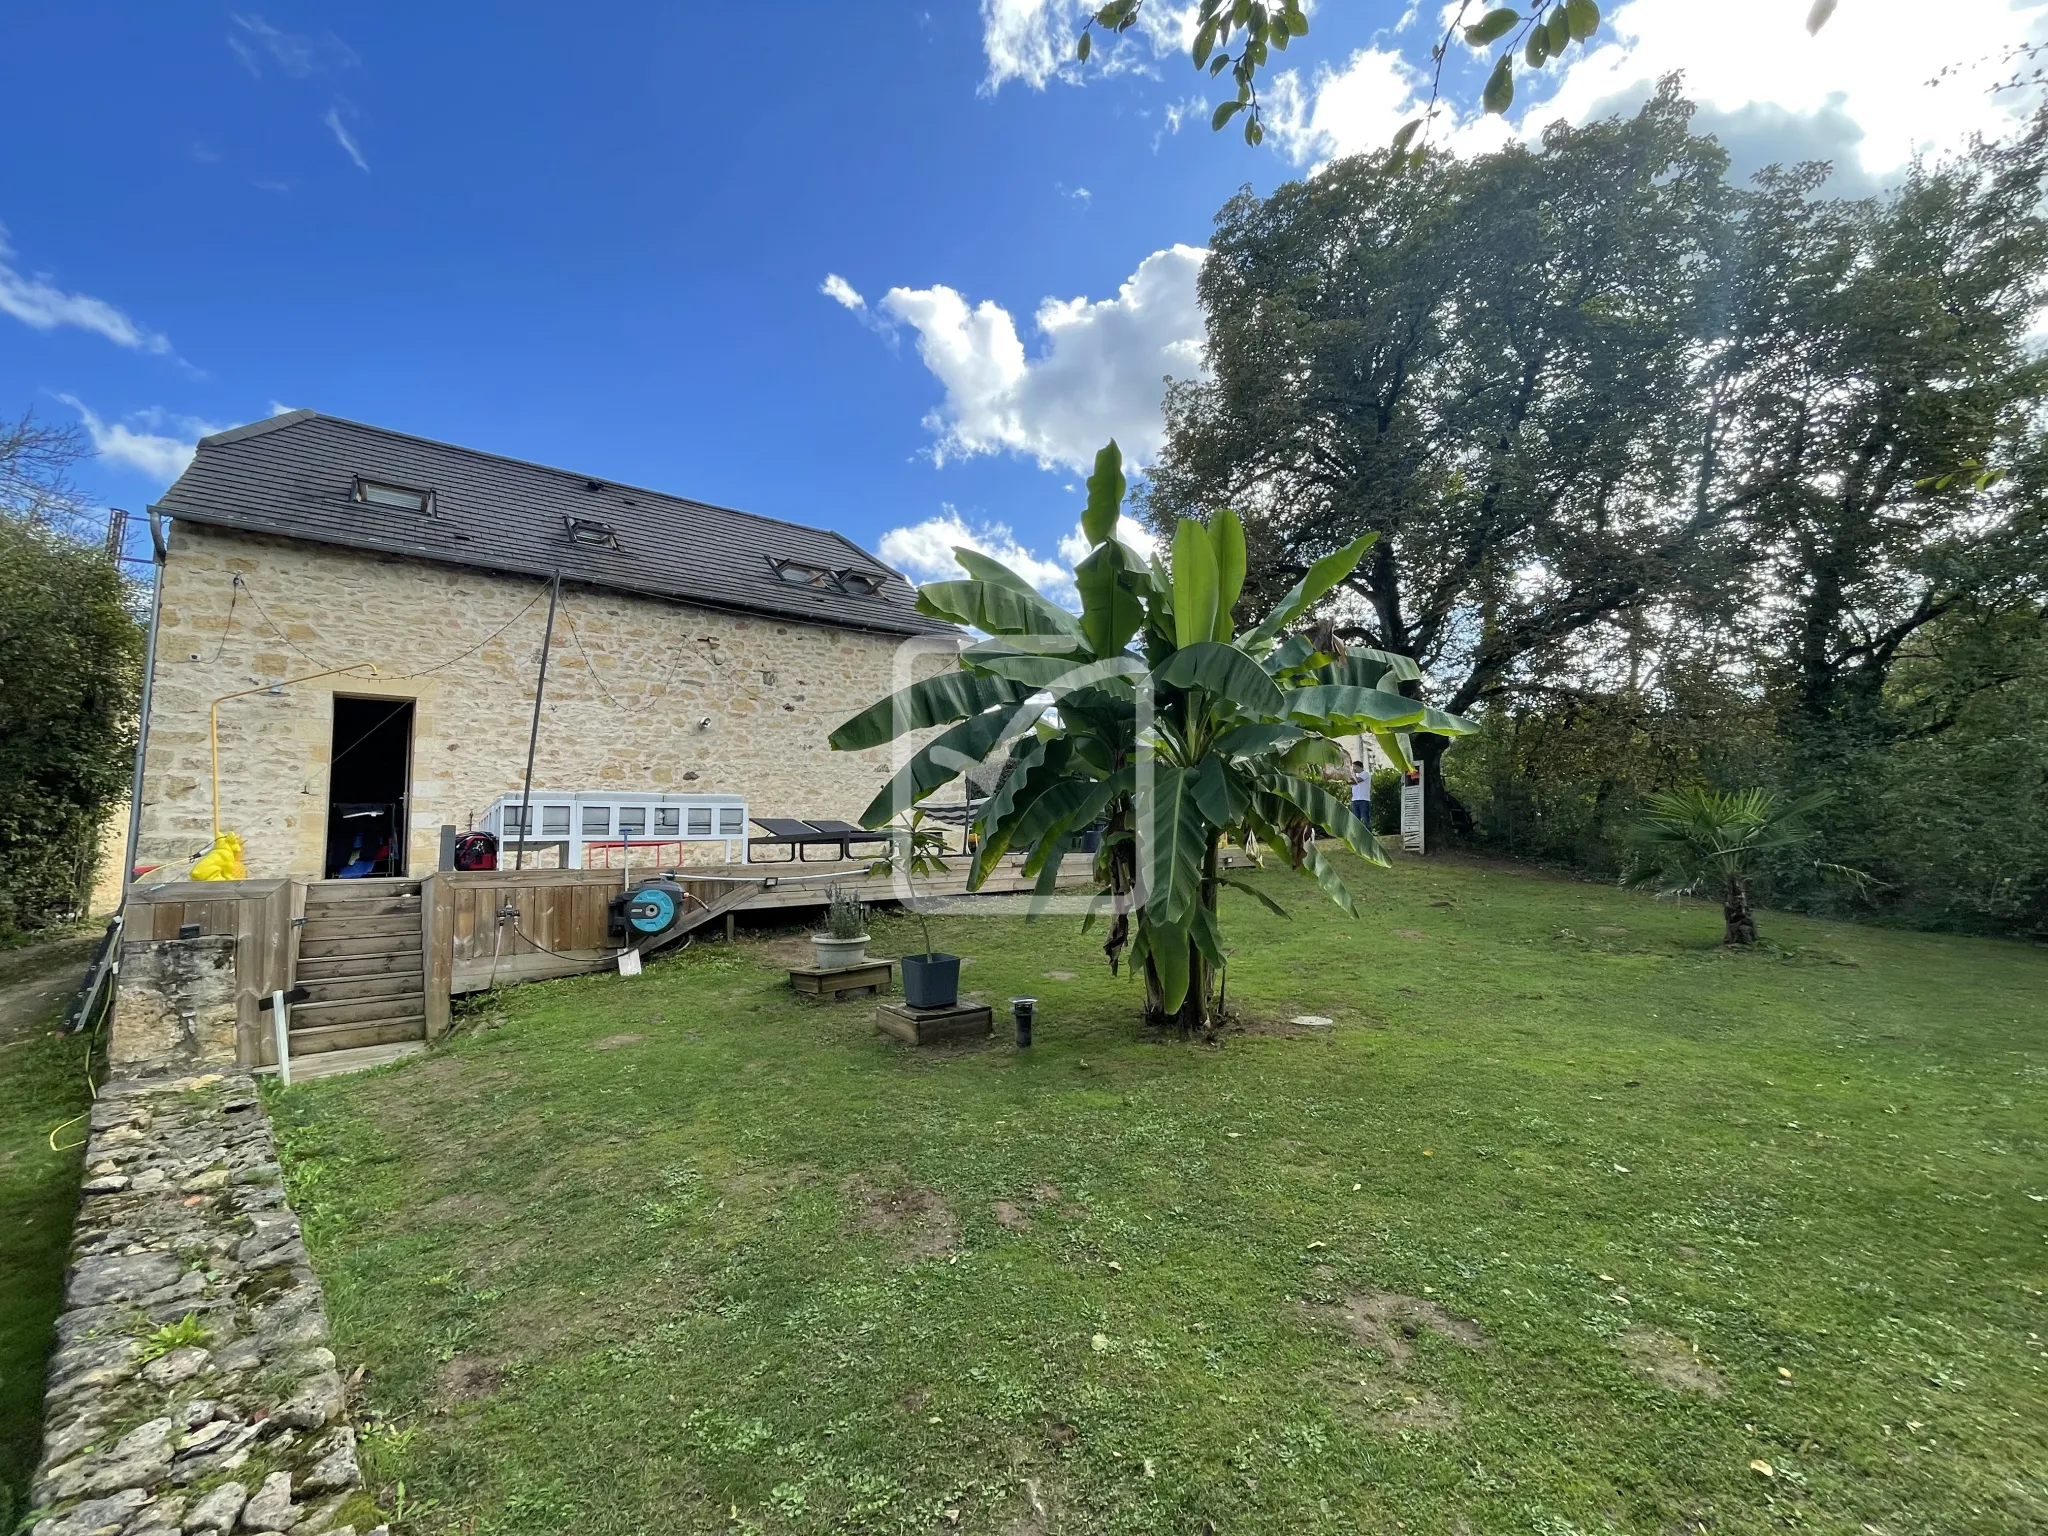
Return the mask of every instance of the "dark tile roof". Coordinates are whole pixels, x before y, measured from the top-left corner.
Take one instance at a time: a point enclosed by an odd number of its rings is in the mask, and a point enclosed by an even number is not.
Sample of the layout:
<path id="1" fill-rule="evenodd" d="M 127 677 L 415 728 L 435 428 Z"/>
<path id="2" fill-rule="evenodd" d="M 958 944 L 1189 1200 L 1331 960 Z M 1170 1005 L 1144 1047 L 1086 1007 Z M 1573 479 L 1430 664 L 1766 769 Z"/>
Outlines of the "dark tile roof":
<path id="1" fill-rule="evenodd" d="M 299 410 L 204 438 L 192 463 L 155 508 L 174 519 L 543 578 L 559 567 L 564 578 L 611 589 L 842 627 L 900 633 L 946 632 L 953 627 L 915 613 L 913 589 L 900 574 L 837 534 Z M 778 558 L 833 572 L 851 568 L 882 578 L 874 595 L 794 584 L 778 577 L 771 562 Z M 430 513 L 359 502 L 354 498 L 357 478 L 432 491 Z M 617 545 L 572 540 L 567 519 L 608 524 Z"/>

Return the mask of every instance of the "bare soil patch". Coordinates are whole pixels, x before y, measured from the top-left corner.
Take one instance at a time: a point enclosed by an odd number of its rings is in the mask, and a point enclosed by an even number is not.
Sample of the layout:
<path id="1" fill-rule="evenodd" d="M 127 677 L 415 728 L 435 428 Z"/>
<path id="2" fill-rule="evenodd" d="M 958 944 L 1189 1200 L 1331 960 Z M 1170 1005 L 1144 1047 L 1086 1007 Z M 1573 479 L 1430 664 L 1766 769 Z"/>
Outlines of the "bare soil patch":
<path id="1" fill-rule="evenodd" d="M 1426 939 L 1430 936 L 1423 930 L 1405 927 L 1392 929 L 1394 936 L 1408 939 Z"/>
<path id="2" fill-rule="evenodd" d="M 1441 1398 L 1432 1393 L 1408 1396 L 1405 1403 L 1374 1416 L 1374 1427 L 1388 1433 L 1407 1431 L 1438 1432 L 1448 1430 L 1457 1424 L 1460 1414 L 1456 1403 Z"/>
<path id="3" fill-rule="evenodd" d="M 1382 1291 L 1350 1292 L 1334 1304 L 1302 1304 L 1303 1313 L 1312 1321 L 1338 1327 L 1360 1345 L 1378 1351 L 1396 1373 L 1403 1370 L 1415 1352 L 1415 1342 L 1424 1328 L 1468 1349 L 1479 1349 L 1487 1343 L 1483 1332 L 1475 1322 L 1451 1316 L 1433 1301 Z"/>
<path id="4" fill-rule="evenodd" d="M 1669 1390 L 1676 1392 L 1696 1392 L 1711 1398 L 1721 1398 L 1725 1393 L 1725 1383 L 1716 1370 L 1700 1358 L 1694 1349 L 1673 1334 L 1649 1327 L 1635 1327 L 1624 1332 L 1616 1343 L 1631 1369 Z"/>
<path id="5" fill-rule="evenodd" d="M 69 996 L 79 990 L 98 938 L 72 935 L 47 943 L 0 954 L 0 1042 L 12 1043 L 19 1038 L 26 1038 L 45 1025 Z"/>
<path id="6" fill-rule="evenodd" d="M 806 935 L 785 935 L 761 943 L 758 948 L 759 957 L 772 966 L 784 969 L 809 968 L 817 964 L 816 952 Z"/>
<path id="7" fill-rule="evenodd" d="M 855 1209 L 855 1228 L 896 1239 L 898 1261 L 909 1265 L 953 1251 L 958 1246 L 959 1224 L 945 1200 L 935 1192 L 913 1186 L 884 1188 L 858 1173 L 845 1180 L 841 1190 Z"/>
<path id="8" fill-rule="evenodd" d="M 434 1399 L 436 1406 L 443 1411 L 489 1397 L 503 1385 L 504 1371 L 499 1363 L 484 1356 L 463 1354 L 454 1356 L 440 1366 L 435 1375 Z"/>
<path id="9" fill-rule="evenodd" d="M 1010 1231 L 1025 1231 L 1031 1226 L 1031 1219 L 1027 1213 L 1011 1201 L 999 1199 L 993 1203 L 992 1210 L 993 1216 L 998 1225 Z"/>
<path id="10" fill-rule="evenodd" d="M 587 1048 L 594 1051 L 607 1051 L 644 1041 L 650 1037 L 637 1033 L 623 1033 L 612 1035 L 591 1043 Z"/>

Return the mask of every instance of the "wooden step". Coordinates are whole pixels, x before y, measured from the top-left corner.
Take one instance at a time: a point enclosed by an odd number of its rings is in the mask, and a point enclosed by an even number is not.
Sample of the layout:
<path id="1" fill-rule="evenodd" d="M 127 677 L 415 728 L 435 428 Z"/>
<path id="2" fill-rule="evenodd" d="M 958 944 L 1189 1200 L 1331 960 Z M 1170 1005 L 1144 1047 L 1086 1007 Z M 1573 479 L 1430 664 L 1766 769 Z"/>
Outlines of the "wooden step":
<path id="1" fill-rule="evenodd" d="M 411 968 L 353 977 L 306 978 L 302 975 L 298 980 L 311 995 L 300 1007 L 336 1002 L 419 994 L 423 992 L 423 969 L 414 955 Z"/>
<path id="2" fill-rule="evenodd" d="M 308 919 L 347 918 L 410 915 L 420 913 L 422 898 L 418 896 L 319 897 L 309 893 L 305 913 Z"/>
<path id="3" fill-rule="evenodd" d="M 406 916 L 328 918 L 309 916 L 301 932 L 301 941 L 322 939 L 412 936 L 416 941 L 422 931 L 421 917 L 417 913 Z"/>
<path id="4" fill-rule="evenodd" d="M 410 935 L 390 935 L 306 937 L 302 931 L 299 948 L 300 961 L 335 957 L 371 958 L 408 954 L 420 955 L 422 944 L 420 931 L 416 926 Z"/>
<path id="5" fill-rule="evenodd" d="M 292 1068 L 293 1082 L 309 1080 L 385 1066 L 424 1052 L 427 1048 L 423 1041 L 409 1040 L 374 1046 L 328 1050 L 293 1059 Z M 273 1074 L 275 1068 L 258 1068 L 260 1073 Z"/>
<path id="6" fill-rule="evenodd" d="M 397 877 L 382 877 L 373 879 L 349 880 L 328 880 L 308 882 L 308 900 L 328 896 L 356 897 L 366 895 L 419 895 L 421 890 L 420 881 Z"/>
<path id="7" fill-rule="evenodd" d="M 390 994 L 362 999 L 313 1000 L 295 1005 L 290 1010 L 289 1022 L 293 1032 L 332 1025 L 410 1016 L 424 1011 L 423 990 L 416 989 L 404 994 Z"/>
<path id="8" fill-rule="evenodd" d="M 302 946 L 295 972 L 295 980 L 310 984 L 317 981 L 379 976 L 406 971 L 418 972 L 422 963 L 421 947 L 417 944 L 360 954 L 309 954 Z"/>
<path id="9" fill-rule="evenodd" d="M 291 1030 L 290 1049 L 293 1058 L 327 1052 L 412 1041 L 424 1041 L 426 1037 L 426 1021 L 423 1013 L 413 1016 L 337 1024 L 305 1030 Z"/>

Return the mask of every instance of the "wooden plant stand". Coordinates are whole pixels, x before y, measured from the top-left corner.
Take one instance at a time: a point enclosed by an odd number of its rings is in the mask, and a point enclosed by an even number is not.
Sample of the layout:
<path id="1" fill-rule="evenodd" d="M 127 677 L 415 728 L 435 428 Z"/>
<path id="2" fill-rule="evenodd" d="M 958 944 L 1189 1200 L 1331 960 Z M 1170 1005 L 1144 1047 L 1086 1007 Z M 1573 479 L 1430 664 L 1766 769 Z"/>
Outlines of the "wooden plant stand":
<path id="1" fill-rule="evenodd" d="M 894 961 L 886 959 L 872 959 L 859 965 L 826 969 L 813 967 L 789 969 L 791 989 L 797 993 L 839 1000 L 853 996 L 884 995 L 891 989 Z"/>
<path id="2" fill-rule="evenodd" d="M 991 1008 L 985 1005 L 962 1004 L 942 1009 L 919 1009 L 895 1003 L 880 1006 L 876 1012 L 877 1030 L 914 1045 L 929 1045 L 989 1037 L 993 1032 Z"/>

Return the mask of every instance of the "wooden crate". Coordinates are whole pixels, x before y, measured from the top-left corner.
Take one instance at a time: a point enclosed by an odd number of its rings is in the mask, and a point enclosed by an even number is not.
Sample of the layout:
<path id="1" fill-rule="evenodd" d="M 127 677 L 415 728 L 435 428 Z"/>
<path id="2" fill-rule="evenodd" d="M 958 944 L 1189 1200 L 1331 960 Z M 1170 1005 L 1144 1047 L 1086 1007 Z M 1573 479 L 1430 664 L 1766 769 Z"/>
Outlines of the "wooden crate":
<path id="1" fill-rule="evenodd" d="M 963 1004 L 944 1009 L 914 1009 L 905 1004 L 885 1004 L 876 1011 L 877 1030 L 914 1045 L 928 1045 L 963 1040 L 988 1038 L 993 1033 L 991 1008 L 985 1005 Z"/>
<path id="2" fill-rule="evenodd" d="M 890 991 L 893 974 L 893 960 L 868 960 L 859 965 L 833 968 L 791 968 L 789 974 L 791 990 L 801 994 L 842 999 L 852 996 L 878 996 Z"/>

